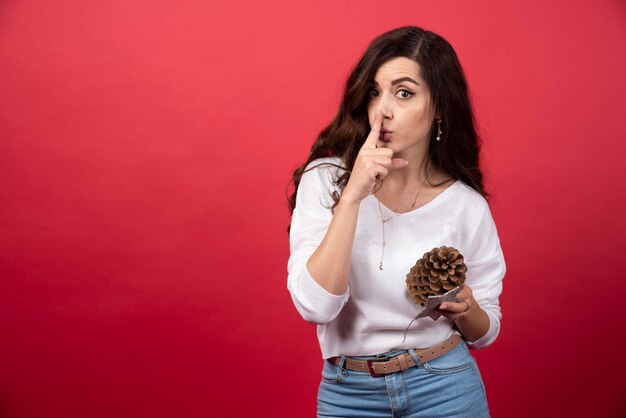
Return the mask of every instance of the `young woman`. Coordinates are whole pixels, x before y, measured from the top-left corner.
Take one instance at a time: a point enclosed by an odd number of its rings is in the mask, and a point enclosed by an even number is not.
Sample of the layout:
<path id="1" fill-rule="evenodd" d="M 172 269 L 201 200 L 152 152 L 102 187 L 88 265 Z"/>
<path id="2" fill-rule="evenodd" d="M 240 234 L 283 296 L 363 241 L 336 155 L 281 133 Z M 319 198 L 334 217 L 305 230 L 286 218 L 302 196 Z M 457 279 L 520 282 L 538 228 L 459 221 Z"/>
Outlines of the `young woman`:
<path id="1" fill-rule="evenodd" d="M 501 316 L 499 300 L 506 268 L 497 232 L 486 197 L 479 162 L 479 143 L 463 70 L 451 45 L 439 35 L 416 27 L 402 27 L 380 35 L 369 46 L 348 78 L 338 113 L 313 144 L 308 160 L 292 176 L 296 189 L 289 202 L 293 218 L 289 229 L 291 252 L 288 264 L 288 287 L 297 310 L 305 320 L 318 324 L 317 333 L 324 362 L 318 394 L 318 417 L 489 417 L 485 388 L 476 362 L 469 349 L 481 349 L 493 343 L 499 333 Z M 460 250 L 467 266 L 466 280 L 456 297 L 459 302 L 444 302 L 436 308 L 442 315 L 436 320 L 426 316 L 411 322 L 425 308 L 413 302 L 407 290 L 406 274 L 426 252 L 443 245 Z"/>

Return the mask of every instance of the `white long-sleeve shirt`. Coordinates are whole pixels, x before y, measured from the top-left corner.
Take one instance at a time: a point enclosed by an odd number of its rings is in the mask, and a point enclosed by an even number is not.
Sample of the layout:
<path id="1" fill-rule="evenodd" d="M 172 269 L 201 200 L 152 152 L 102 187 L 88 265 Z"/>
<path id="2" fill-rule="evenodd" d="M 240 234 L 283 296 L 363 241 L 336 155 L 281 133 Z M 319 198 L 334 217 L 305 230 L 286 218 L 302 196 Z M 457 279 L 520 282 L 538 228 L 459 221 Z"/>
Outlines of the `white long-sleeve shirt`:
<path id="1" fill-rule="evenodd" d="M 385 224 L 384 270 L 379 269 L 383 243 L 381 215 L 377 198 L 372 194 L 361 201 L 352 252 L 348 288 L 343 295 L 331 294 L 319 285 L 311 275 L 306 266 L 308 260 L 324 238 L 333 215 L 330 209 L 333 203 L 332 190 L 340 191 L 330 180 L 343 173 L 342 169 L 325 164 L 302 174 L 291 223 L 287 286 L 297 310 L 305 320 L 318 324 L 317 333 L 323 359 L 339 355 L 352 356 L 374 355 L 392 350 L 430 347 L 446 339 L 454 333 L 461 335 L 454 322 L 442 316 L 436 322 L 428 316 L 414 321 L 407 332 L 406 341 L 402 343 L 407 326 L 424 308 L 411 300 L 406 283 L 406 274 L 427 251 L 443 245 L 454 247 L 462 253 L 468 268 L 465 282 L 472 290 L 474 298 L 489 317 L 490 325 L 486 334 L 478 340 L 465 342 L 471 349 L 481 349 L 493 343 L 499 333 L 501 316 L 499 301 L 506 267 L 497 232 L 487 201 L 477 192 L 460 180 L 452 184 L 426 205 L 394 217 Z M 311 162 L 306 169 L 328 162 L 345 166 L 339 157 L 324 157 Z M 396 214 L 381 204 L 384 219 Z"/>

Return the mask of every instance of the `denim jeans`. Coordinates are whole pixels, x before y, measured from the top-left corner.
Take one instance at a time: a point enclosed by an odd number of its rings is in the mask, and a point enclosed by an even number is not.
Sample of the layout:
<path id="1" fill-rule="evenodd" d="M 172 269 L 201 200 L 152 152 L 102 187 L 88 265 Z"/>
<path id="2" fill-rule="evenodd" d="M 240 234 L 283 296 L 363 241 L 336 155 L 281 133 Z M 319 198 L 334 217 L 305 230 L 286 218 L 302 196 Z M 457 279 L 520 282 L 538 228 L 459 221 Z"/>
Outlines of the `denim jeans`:
<path id="1" fill-rule="evenodd" d="M 324 359 L 321 382 L 318 390 L 317 417 L 398 417 L 416 418 L 429 417 L 489 417 L 485 388 L 476 362 L 463 340 L 459 345 L 449 352 L 435 359 L 422 363 L 413 349 L 388 352 L 374 356 L 358 356 L 350 358 L 363 360 L 390 357 L 403 353 L 409 352 L 418 366 L 380 377 L 372 377 L 368 372 L 352 371 L 344 368 L 345 356 L 340 357 L 340 366 Z"/>

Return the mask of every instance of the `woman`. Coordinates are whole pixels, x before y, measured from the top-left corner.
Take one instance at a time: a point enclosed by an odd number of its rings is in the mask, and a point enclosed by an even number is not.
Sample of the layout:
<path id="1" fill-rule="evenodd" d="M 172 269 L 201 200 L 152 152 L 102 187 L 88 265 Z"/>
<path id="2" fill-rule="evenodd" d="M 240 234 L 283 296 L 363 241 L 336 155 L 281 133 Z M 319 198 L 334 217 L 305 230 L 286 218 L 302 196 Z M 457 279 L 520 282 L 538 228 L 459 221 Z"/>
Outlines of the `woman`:
<path id="1" fill-rule="evenodd" d="M 493 343 L 499 333 L 501 314 L 498 300 L 506 268 L 497 232 L 487 201 L 479 164 L 479 143 L 463 70 L 451 45 L 438 35 L 416 27 L 402 27 L 379 36 L 371 43 L 348 78 L 340 108 L 333 122 L 318 135 L 307 161 L 294 172 L 295 191 L 289 202 L 293 213 L 290 234 L 291 253 L 288 264 L 288 288 L 297 309 L 304 319 L 315 324 L 324 362 L 318 394 L 318 416 L 347 417 L 489 417 L 484 385 L 477 364 L 468 349 L 481 349 Z M 407 290 L 406 275 L 425 252 L 443 245 L 460 250 L 467 266 L 466 280 L 453 302 L 443 302 L 436 308 L 441 315 L 436 321 L 429 316 L 413 320 L 425 308 L 413 302 Z"/>

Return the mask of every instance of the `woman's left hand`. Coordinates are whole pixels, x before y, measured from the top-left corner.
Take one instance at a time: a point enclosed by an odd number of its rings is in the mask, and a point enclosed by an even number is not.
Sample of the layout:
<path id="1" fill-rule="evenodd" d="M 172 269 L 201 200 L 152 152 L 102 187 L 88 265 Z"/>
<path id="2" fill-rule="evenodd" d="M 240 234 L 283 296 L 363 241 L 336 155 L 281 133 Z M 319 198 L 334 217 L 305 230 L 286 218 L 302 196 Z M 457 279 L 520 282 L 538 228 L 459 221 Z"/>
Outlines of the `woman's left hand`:
<path id="1" fill-rule="evenodd" d="M 457 293 L 456 298 L 462 300 L 462 302 L 443 302 L 439 307 L 441 314 L 450 320 L 455 321 L 462 317 L 467 315 L 472 311 L 478 307 L 478 304 L 473 297 L 473 293 L 470 287 L 464 284 L 463 283 L 459 292 Z"/>

